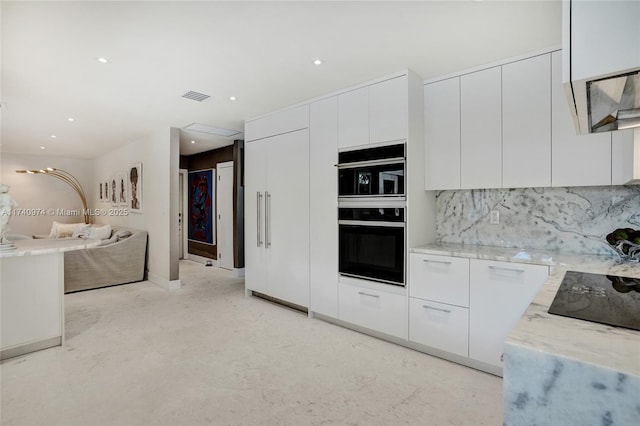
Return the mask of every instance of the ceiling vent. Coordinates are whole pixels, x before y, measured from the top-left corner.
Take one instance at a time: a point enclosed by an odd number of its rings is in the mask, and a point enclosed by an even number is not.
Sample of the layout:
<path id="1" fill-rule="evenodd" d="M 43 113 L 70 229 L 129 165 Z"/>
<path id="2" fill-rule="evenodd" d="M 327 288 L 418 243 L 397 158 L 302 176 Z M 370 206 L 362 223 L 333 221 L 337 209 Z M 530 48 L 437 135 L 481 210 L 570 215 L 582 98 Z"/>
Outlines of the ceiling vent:
<path id="1" fill-rule="evenodd" d="M 213 126 L 196 123 L 193 123 L 183 128 L 183 130 L 186 130 L 200 132 L 226 137 L 231 137 L 240 134 L 241 132 L 236 130 L 230 129 L 221 128 Z"/>
<path id="2" fill-rule="evenodd" d="M 183 98 L 185 98 L 201 102 L 209 98 L 210 98 L 210 96 L 205 94 L 193 91 L 189 91 L 182 95 Z"/>

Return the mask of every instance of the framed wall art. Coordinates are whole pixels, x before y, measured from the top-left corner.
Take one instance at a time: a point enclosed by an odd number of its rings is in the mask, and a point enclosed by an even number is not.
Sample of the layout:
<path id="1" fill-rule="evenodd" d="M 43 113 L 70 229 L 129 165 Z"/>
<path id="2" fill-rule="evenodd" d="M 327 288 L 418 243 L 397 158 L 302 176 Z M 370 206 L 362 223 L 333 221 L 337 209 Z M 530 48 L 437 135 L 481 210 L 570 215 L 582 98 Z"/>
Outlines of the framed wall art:
<path id="1" fill-rule="evenodd" d="M 205 169 L 207 170 L 191 171 L 188 175 L 188 239 L 192 241 L 213 245 L 216 243 L 215 232 L 215 208 L 214 204 L 215 196 L 215 169 Z"/>
<path id="2" fill-rule="evenodd" d="M 117 178 L 113 175 L 110 179 L 110 195 L 109 202 L 115 207 L 118 203 L 118 197 Z"/>
<path id="3" fill-rule="evenodd" d="M 129 167 L 125 177 L 127 184 L 127 188 L 128 200 L 127 204 L 131 213 L 141 213 L 143 204 L 142 193 L 143 184 L 142 167 L 142 163 L 135 163 Z"/>
<path id="4" fill-rule="evenodd" d="M 110 187 L 109 180 L 105 180 L 103 184 L 103 196 L 102 201 L 106 203 L 107 202 L 108 202 L 110 198 L 109 185 Z"/>
<path id="5" fill-rule="evenodd" d="M 120 173 L 117 178 L 117 187 L 118 189 L 117 194 L 118 200 L 118 204 L 122 206 L 127 206 L 128 200 L 127 193 L 128 195 L 127 187 L 128 187 L 127 183 L 126 174 L 124 173 Z"/>

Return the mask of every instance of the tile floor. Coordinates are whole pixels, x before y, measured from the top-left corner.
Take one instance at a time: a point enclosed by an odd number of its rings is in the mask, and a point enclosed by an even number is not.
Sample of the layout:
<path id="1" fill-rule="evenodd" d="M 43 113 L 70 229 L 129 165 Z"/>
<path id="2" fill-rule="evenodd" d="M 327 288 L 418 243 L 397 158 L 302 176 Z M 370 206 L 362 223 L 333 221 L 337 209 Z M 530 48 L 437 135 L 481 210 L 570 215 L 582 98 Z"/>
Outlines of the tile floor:
<path id="1" fill-rule="evenodd" d="M 318 320 L 254 297 L 244 297 L 243 279 L 233 278 L 229 272 L 182 260 L 180 272 L 183 288 L 170 292 L 146 282 L 66 295 L 66 345 L 1 362 L 0 371 L 2 425 L 358 425 L 500 425 L 502 421 L 502 382 L 500 378 L 464 367 Z"/>

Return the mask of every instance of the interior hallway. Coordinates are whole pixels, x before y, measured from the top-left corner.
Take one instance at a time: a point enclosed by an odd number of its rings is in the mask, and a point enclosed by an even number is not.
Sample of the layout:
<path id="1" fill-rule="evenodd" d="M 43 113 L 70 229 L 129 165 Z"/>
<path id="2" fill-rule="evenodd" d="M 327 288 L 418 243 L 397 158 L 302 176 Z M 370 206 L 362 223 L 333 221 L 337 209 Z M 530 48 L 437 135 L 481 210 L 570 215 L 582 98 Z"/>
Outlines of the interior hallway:
<path id="1" fill-rule="evenodd" d="M 1 425 L 201 425 L 205 424 L 290 425 L 350 424 L 371 425 L 498 425 L 502 423 L 502 382 L 499 378 L 336 326 L 257 298 L 244 296 L 243 279 L 232 277 L 230 272 L 188 261 L 181 261 L 180 272 L 183 288 L 170 292 L 148 282 L 138 283 L 66 295 L 66 345 L 3 361 L 1 367 Z"/>

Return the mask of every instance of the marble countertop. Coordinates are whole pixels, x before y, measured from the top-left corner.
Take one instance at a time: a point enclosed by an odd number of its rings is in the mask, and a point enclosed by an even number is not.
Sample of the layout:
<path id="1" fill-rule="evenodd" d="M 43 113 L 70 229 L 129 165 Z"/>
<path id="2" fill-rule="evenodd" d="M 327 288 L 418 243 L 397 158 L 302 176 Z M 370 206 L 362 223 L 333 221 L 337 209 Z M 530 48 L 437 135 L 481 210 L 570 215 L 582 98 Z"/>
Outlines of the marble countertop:
<path id="1" fill-rule="evenodd" d="M 71 238 L 67 239 L 27 239 L 14 241 L 13 243 L 16 247 L 16 250 L 0 252 L 0 258 L 47 254 L 95 247 L 100 244 L 100 240 L 94 239 L 88 239 Z"/>
<path id="2" fill-rule="evenodd" d="M 518 248 L 511 248 L 454 244 L 443 244 L 433 243 L 409 249 L 409 253 L 415 253 L 435 255 L 441 255 L 510 262 L 526 263 L 559 267 L 565 266 L 569 267 L 577 265 L 588 265 L 592 264 L 613 266 L 620 263 L 619 256 L 591 255 L 576 254 L 548 251 L 533 250 Z"/>
<path id="3" fill-rule="evenodd" d="M 550 353 L 556 356 L 594 365 L 603 368 L 626 373 L 640 377 L 640 332 L 628 329 L 554 315 L 547 312 L 565 274 L 569 270 L 583 272 L 640 278 L 640 263 L 623 262 L 616 256 L 583 255 L 512 248 L 447 244 L 431 244 L 410 249 L 412 253 L 453 256 L 501 261 L 538 264 L 552 266 L 551 273 L 518 323 L 506 339 L 506 343 L 520 346 L 534 351 Z"/>

